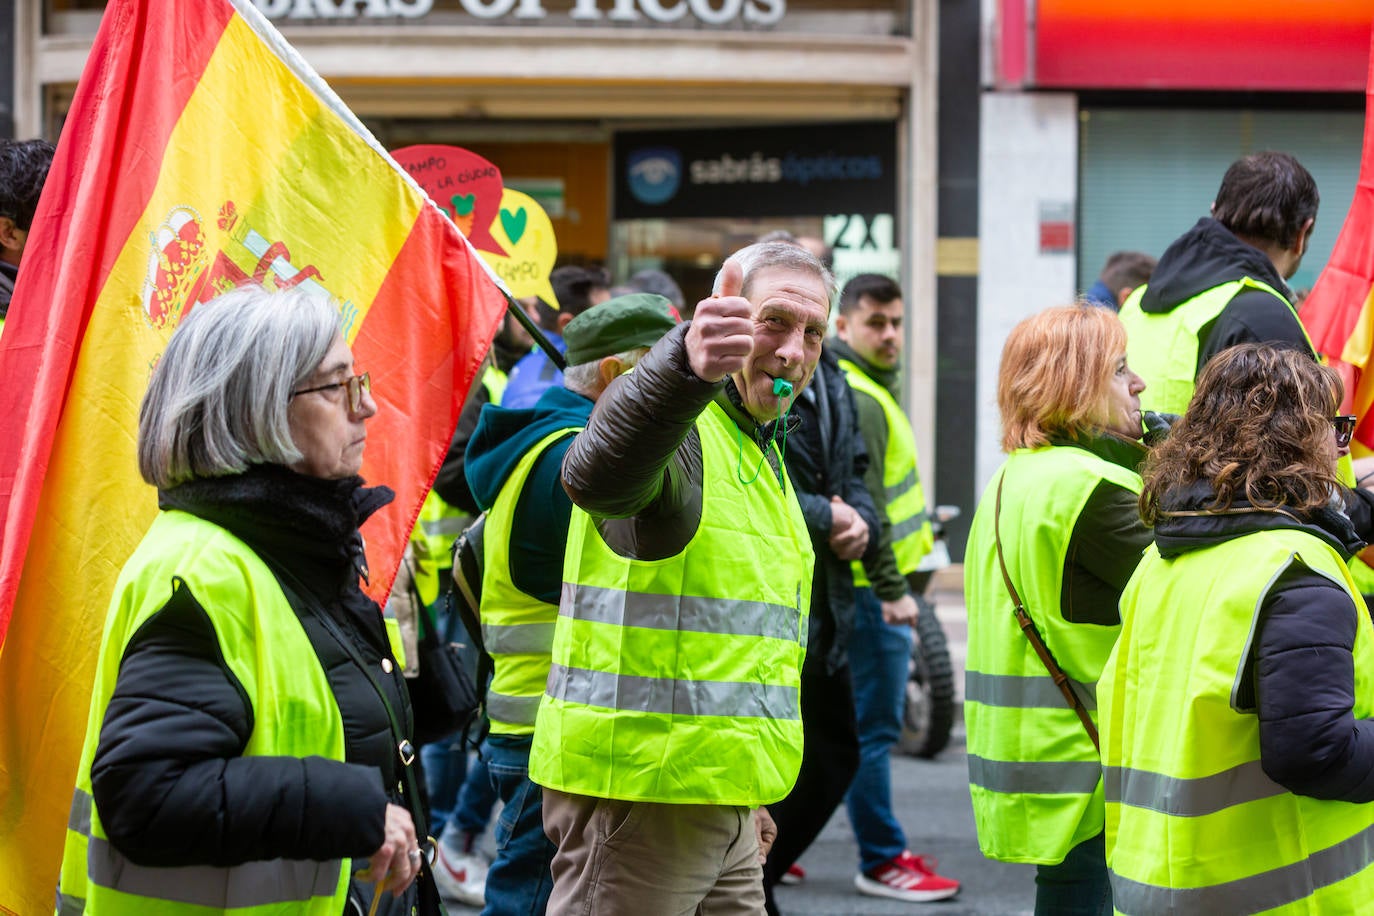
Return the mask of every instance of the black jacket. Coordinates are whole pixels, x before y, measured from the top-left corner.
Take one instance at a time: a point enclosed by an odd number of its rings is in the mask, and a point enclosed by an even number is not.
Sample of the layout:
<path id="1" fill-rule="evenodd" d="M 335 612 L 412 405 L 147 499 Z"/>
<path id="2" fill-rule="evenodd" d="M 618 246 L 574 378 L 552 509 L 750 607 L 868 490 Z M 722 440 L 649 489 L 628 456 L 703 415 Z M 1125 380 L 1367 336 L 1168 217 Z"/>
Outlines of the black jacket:
<path id="1" fill-rule="evenodd" d="M 863 479 L 869 461 L 857 416 L 853 395 L 833 354 L 824 351 L 811 382 L 796 399 L 792 411 L 802 421 L 787 440 L 783 458 L 805 516 L 816 557 L 812 588 L 809 638 L 805 670 L 830 674 L 845 664 L 854 613 L 854 587 L 850 561 L 839 559 L 829 546 L 832 517 L 830 498 L 836 495 L 856 510 L 869 526 L 868 555 L 878 550 L 880 528 L 877 512 Z"/>
<path id="2" fill-rule="evenodd" d="M 142 626 L 126 648 L 92 766 L 92 790 L 108 837 L 137 864 L 160 867 L 206 864 L 221 867 L 277 857 L 312 860 L 370 856 L 382 845 L 387 801 L 403 802 L 395 789 L 402 775 L 386 709 L 370 681 L 339 644 L 310 625 L 299 597 L 324 610 L 348 638 L 406 728 L 410 727 L 410 708 L 400 668 L 392 659 L 378 607 L 358 587 L 363 554 L 358 525 L 393 498 L 388 488 L 363 488 L 360 477 L 335 482 L 302 476 L 281 467 L 261 465 L 237 476 L 193 481 L 160 493 L 161 508 L 182 510 L 222 526 L 246 542 L 284 583 L 330 681 L 344 722 L 346 763 L 321 758 L 242 757 L 253 727 L 253 709 L 219 651 L 213 626 L 215 609 L 184 588 Z"/>
<path id="3" fill-rule="evenodd" d="M 882 601 L 895 601 L 906 595 L 910 587 L 899 567 L 892 546 L 892 527 L 887 511 L 885 462 L 889 437 L 888 419 L 882 404 L 875 398 L 865 393 L 854 392 L 854 402 L 859 425 L 869 458 L 864 480 L 880 521 L 880 527 L 872 533 L 872 542 L 863 559 L 865 574 L 875 595 Z M 859 367 L 873 382 L 885 389 L 900 403 L 899 392 L 900 368 L 882 369 L 865 360 L 845 342 L 837 338 L 826 339 L 824 350 L 838 360 L 847 360 Z"/>
<path id="4" fill-rule="evenodd" d="M 1245 277 L 1261 281 L 1291 300 L 1290 290 L 1266 254 L 1242 241 L 1215 219 L 1204 218 L 1165 249 L 1140 299 L 1141 310 L 1148 314 L 1165 314 L 1206 290 Z M 1298 318 L 1290 306 L 1264 290 L 1246 288 L 1236 295 L 1213 322 L 1200 329 L 1197 372 L 1221 350 L 1246 342 L 1289 344 L 1312 353 Z"/>
<path id="5" fill-rule="evenodd" d="M 1282 574 L 1266 595 L 1259 612 L 1257 634 L 1248 664 L 1252 666 L 1250 707 L 1257 708 L 1262 769 L 1271 779 L 1297 795 L 1359 803 L 1374 801 L 1374 719 L 1357 720 L 1353 713 L 1354 689 L 1353 650 L 1357 620 L 1355 606 L 1346 591 L 1319 574 L 1296 565 Z M 1371 532 L 1371 493 L 1344 491 L 1344 506 L 1328 508 L 1301 518 L 1286 513 L 1260 510 L 1240 514 L 1166 516 L 1156 524 L 1155 540 L 1162 557 L 1172 557 L 1261 530 L 1296 528 L 1314 534 L 1348 557 Z M 1202 510 L 1213 496 L 1204 484 L 1186 492 L 1168 494 L 1163 508 L 1169 511 Z M 1206 607 L 1179 610 L 1205 614 Z"/>

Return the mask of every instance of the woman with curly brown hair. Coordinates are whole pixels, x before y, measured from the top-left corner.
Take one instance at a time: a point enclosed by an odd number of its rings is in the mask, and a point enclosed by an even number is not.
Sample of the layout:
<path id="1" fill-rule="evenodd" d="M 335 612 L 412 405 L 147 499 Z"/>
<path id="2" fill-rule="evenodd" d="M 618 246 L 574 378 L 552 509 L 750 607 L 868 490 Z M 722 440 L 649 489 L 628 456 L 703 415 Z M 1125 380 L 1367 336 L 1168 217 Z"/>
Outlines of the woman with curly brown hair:
<path id="1" fill-rule="evenodd" d="M 1006 340 L 999 372 L 998 400 L 1007 460 L 989 485 L 975 515 L 966 554 L 965 581 L 969 626 L 965 697 L 970 787 L 980 847 L 989 859 L 1037 864 L 1036 913 L 1042 916 L 1098 916 L 1112 912 L 1103 843 L 1104 812 L 1100 763 L 1091 733 L 1067 703 L 1018 622 L 1001 564 L 1035 628 L 1069 679 L 1068 684 L 1089 718 L 1094 708 L 1094 685 L 1120 630 L 1116 603 L 1151 537 L 1136 507 L 1141 480 L 1135 469 L 1144 456 L 1139 396 L 1145 384 L 1126 364 L 1126 333 L 1114 312 L 1083 304 L 1049 309 L 1018 323 Z"/>
<path id="2" fill-rule="evenodd" d="M 1335 416 L 1342 394 L 1338 375 L 1297 351 L 1247 343 L 1222 352 L 1205 366 L 1186 414 L 1146 462 L 1141 503 L 1144 518 L 1155 525 L 1154 541 L 1121 598 L 1122 632 L 1097 686 L 1107 804 L 1106 844 L 1115 905 L 1121 913 L 1362 912 L 1374 896 L 1374 804 L 1374 736 L 1374 627 L 1345 565 L 1371 523 L 1369 494 L 1339 487 L 1335 464 L 1350 442 L 1355 417 Z"/>

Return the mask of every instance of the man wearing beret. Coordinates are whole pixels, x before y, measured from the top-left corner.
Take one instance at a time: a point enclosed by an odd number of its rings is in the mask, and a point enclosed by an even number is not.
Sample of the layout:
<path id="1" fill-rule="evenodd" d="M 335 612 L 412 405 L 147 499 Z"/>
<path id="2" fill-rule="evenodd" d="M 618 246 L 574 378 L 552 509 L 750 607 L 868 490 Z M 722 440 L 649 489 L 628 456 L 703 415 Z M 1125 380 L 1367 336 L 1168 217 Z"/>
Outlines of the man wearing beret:
<path id="1" fill-rule="evenodd" d="M 676 312 L 664 297 L 636 293 L 607 301 L 576 316 L 563 330 L 568 364 L 560 385 L 547 389 L 530 409 L 484 406 L 467 452 L 466 473 L 477 503 L 486 511 L 481 619 L 483 640 L 494 661 L 494 674 L 486 699 L 491 731 L 487 740 L 488 768 L 505 808 L 497 828 L 498 854 L 486 877 L 485 914 L 543 913 L 551 889 L 550 864 L 555 848 L 542 832 L 541 791 L 528 778 L 530 747 L 539 703 L 547 680 L 560 591 L 571 504 L 559 480 L 560 464 L 574 434 L 584 426 L 596 400 L 612 379 L 629 370 L 648 348 L 676 325 Z"/>
<path id="2" fill-rule="evenodd" d="M 630 373 L 611 383 L 564 458 L 563 483 L 574 503 L 547 693 L 541 702 L 530 759 L 532 780 L 544 787 L 544 830 L 557 845 L 549 911 L 632 916 L 649 913 L 761 914 L 764 906 L 761 863 L 774 832 L 762 806 L 784 798 L 796 780 L 801 758 L 800 671 L 806 647 L 814 554 L 801 508 L 782 461 L 793 401 L 813 376 L 825 334 L 833 279 L 811 253 L 788 243 L 757 243 L 730 256 L 717 276 L 714 296 L 699 303 L 692 319 L 660 340 Z"/>

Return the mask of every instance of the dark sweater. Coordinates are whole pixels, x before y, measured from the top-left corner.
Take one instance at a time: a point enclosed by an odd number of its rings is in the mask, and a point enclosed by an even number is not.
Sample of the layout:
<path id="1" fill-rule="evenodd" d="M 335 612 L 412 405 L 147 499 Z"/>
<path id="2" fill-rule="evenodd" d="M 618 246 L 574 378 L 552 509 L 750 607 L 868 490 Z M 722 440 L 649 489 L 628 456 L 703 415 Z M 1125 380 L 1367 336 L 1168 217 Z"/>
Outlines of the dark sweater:
<path id="1" fill-rule="evenodd" d="M 1119 603 L 1121 593 L 1137 566 L 1153 535 L 1140 518 L 1137 493 L 1103 479 L 1089 496 L 1076 520 L 1065 555 L 1061 594 L 1061 615 L 1072 623 L 1115 626 L 1120 624 Z M 1080 448 L 1116 465 L 1137 470 L 1147 451 L 1139 442 L 1107 433 L 1053 441 L 1055 446 Z"/>

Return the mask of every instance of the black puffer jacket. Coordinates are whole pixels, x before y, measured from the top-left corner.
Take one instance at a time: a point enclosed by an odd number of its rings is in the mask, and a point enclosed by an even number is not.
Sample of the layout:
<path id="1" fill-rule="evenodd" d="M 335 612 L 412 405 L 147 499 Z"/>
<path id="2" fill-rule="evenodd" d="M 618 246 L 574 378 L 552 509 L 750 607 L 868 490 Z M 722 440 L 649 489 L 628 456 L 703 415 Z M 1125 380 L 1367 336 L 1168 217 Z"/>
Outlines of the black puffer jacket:
<path id="1" fill-rule="evenodd" d="M 237 476 L 194 481 L 160 493 L 161 508 L 182 510 L 224 527 L 248 544 L 285 584 L 326 673 L 343 717 L 347 760 L 242 756 L 253 727 L 253 713 L 235 676 L 225 666 L 213 631 L 214 610 L 184 587 L 139 630 L 126 649 L 92 766 L 92 785 L 103 826 L 114 844 L 135 863 L 158 868 L 200 864 L 227 866 L 277 857 L 308 860 L 368 857 L 382 845 L 387 801 L 405 804 L 395 789 L 402 776 L 389 718 L 375 688 L 342 646 L 301 612 L 299 596 L 324 609 L 353 646 L 407 730 L 411 728 L 409 703 L 400 668 L 393 660 L 378 607 L 358 587 L 364 559 L 358 525 L 393 498 L 388 488 L 364 488 L 360 478 L 329 482 L 273 466 L 259 466 Z"/>
<path id="2" fill-rule="evenodd" d="M 786 442 L 784 460 L 802 508 L 816 556 L 812 588 L 809 638 L 804 671 L 831 674 L 847 662 L 847 649 L 854 619 L 854 585 L 850 562 L 838 558 L 828 544 L 833 520 L 830 499 L 837 495 L 859 513 L 869 527 L 868 555 L 877 552 L 879 541 L 879 518 L 863 479 L 869 460 L 859 426 L 853 395 L 833 354 L 825 351 L 808 386 L 795 401 L 793 411 L 802 423 Z"/>
<path id="3" fill-rule="evenodd" d="M 1281 575 L 1266 595 L 1260 610 L 1251 684 L 1258 713 L 1262 768 L 1271 779 L 1298 795 L 1351 802 L 1374 802 L 1374 719 L 1355 719 L 1353 712 L 1354 690 L 1353 650 L 1357 620 L 1355 606 L 1344 590 L 1319 574 L 1296 565 Z M 1348 557 L 1372 532 L 1371 493 L 1344 491 L 1344 505 L 1299 518 L 1287 513 L 1257 510 L 1235 514 L 1168 515 L 1156 525 L 1155 540 L 1162 557 L 1176 556 L 1258 531 L 1287 528 L 1308 531 Z M 1163 508 L 1171 512 L 1203 510 L 1213 495 L 1204 485 L 1169 496 Z"/>
<path id="4" fill-rule="evenodd" d="M 1165 249 L 1143 293 L 1139 307 L 1147 314 L 1165 314 L 1208 289 L 1246 277 L 1264 282 L 1285 297 L 1292 299 L 1289 289 L 1266 254 L 1242 241 L 1215 219 L 1204 218 Z M 1199 330 L 1198 372 L 1219 351 L 1247 342 L 1286 344 L 1312 352 L 1295 311 L 1285 302 L 1264 290 L 1245 288 L 1233 298 L 1213 322 Z"/>

